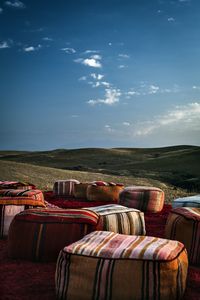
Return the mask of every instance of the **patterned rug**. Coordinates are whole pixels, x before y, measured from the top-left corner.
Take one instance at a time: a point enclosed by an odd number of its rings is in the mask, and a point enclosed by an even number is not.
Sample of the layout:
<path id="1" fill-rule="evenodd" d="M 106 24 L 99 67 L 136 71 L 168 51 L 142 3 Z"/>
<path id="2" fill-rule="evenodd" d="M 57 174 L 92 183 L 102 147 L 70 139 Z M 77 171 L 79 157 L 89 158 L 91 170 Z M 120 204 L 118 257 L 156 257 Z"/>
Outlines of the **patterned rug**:
<path id="1" fill-rule="evenodd" d="M 55 267 L 55 263 L 36 263 L 20 260 L 12 260 L 7 257 L 7 240 L 0 240 L 0 300 L 7 300 L 55 300 L 55 288 L 54 283 Z M 154 236 L 163 237 L 165 224 L 167 216 L 171 208 L 169 205 L 166 204 L 162 212 L 158 214 L 146 213 L 145 216 L 147 235 Z M 200 299 L 200 268 L 190 267 L 188 273 L 186 292 L 182 300 L 196 300 Z M 60 202 L 60 206 L 62 206 Z"/>

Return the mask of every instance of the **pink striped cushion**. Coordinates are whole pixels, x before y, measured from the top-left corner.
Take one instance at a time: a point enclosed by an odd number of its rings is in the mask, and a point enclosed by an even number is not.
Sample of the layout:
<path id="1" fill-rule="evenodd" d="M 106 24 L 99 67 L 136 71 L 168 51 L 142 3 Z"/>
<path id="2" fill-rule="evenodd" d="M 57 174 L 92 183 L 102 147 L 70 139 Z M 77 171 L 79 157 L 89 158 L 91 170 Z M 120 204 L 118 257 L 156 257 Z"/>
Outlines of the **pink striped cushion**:
<path id="1" fill-rule="evenodd" d="M 160 189 L 155 187 L 137 186 L 129 186 L 131 187 L 127 187 L 123 190 L 121 192 L 119 195 L 119 204 L 129 207 L 135 208 L 140 210 L 143 211 L 154 212 L 158 212 L 162 210 L 164 203 L 164 192 Z"/>

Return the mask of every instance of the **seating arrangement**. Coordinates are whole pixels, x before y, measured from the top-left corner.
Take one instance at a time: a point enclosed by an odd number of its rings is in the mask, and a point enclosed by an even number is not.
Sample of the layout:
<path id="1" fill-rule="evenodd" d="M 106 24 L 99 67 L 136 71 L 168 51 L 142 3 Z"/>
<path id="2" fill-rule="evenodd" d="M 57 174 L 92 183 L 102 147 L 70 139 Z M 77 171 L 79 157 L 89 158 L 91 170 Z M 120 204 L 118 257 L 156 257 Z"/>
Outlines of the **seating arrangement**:
<path id="1" fill-rule="evenodd" d="M 172 203 L 172 207 L 174 208 L 179 207 L 195 207 L 200 208 L 200 195 L 196 195 L 194 196 L 184 197 L 175 199 Z"/>
<path id="2" fill-rule="evenodd" d="M 17 214 L 14 218 L 10 226 L 8 238 L 8 253 L 11 258 L 18 258 L 36 261 L 51 261 L 56 260 L 60 250 L 65 246 L 81 238 L 88 233 L 94 230 L 100 217 L 94 212 L 86 210 L 76 209 L 70 209 L 66 210 L 62 209 L 29 209 Z"/>
<path id="3" fill-rule="evenodd" d="M 31 190 L 11 189 L 7 190 L 3 189 L 0 189 L 0 238 L 2 238 L 7 237 L 10 224 L 15 215 L 26 209 L 34 207 L 45 207 L 45 204 L 43 195 L 42 191 L 35 189 Z"/>
<path id="4" fill-rule="evenodd" d="M 58 258 L 55 278 L 57 299 L 68 299 L 72 300 L 79 299 L 119 299 L 128 300 L 132 299 L 137 300 L 145 299 L 154 300 L 156 299 L 169 300 L 181 299 L 185 291 L 188 264 L 187 257 L 187 253 L 183 244 L 176 241 L 173 241 L 151 237 L 125 235 L 102 231 L 95 231 L 76 242 L 64 248 L 60 253 Z"/>
<path id="5" fill-rule="evenodd" d="M 145 212 L 158 212 L 162 210 L 164 203 L 164 192 L 160 189 L 155 187 L 137 186 L 131 186 L 123 189 L 119 195 L 119 204 L 129 207 L 135 208 Z"/>
<path id="6" fill-rule="evenodd" d="M 110 204 L 106 205 L 88 208 L 85 209 L 95 212 L 99 215 L 99 221 L 96 227 L 96 230 L 100 230 L 111 231 L 117 233 L 127 234 L 134 235 L 145 235 L 146 232 L 145 229 L 144 213 L 138 210 L 125 207 L 120 205 L 112 204 Z"/>
<path id="7" fill-rule="evenodd" d="M 200 208 L 179 207 L 181 208 L 176 208 L 171 211 L 168 217 L 165 230 L 165 234 L 166 238 L 181 241 L 185 246 L 187 250 L 188 254 L 189 262 L 195 265 L 200 265 Z"/>

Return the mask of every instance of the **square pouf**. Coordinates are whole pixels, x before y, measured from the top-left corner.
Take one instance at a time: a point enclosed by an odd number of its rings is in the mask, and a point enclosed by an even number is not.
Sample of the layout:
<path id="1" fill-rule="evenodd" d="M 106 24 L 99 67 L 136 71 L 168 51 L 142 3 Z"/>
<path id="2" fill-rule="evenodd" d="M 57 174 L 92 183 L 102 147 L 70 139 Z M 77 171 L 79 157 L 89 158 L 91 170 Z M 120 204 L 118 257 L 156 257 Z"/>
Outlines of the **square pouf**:
<path id="1" fill-rule="evenodd" d="M 77 180 L 73 179 L 68 179 L 70 180 L 59 180 L 54 183 L 53 188 L 53 193 L 56 197 L 57 196 L 74 197 L 74 189 L 76 184 L 80 184 L 81 183 Z"/>
<path id="2" fill-rule="evenodd" d="M 28 209 L 16 215 L 10 225 L 8 237 L 8 257 L 15 258 L 25 259 L 33 261 L 54 261 L 57 259 L 59 252 L 64 246 L 76 241 L 95 229 L 99 219 L 98 215 L 94 212 L 80 209 Z"/>
<path id="3" fill-rule="evenodd" d="M 186 251 L 183 244 L 175 241 L 151 237 L 123 235 L 104 231 L 95 231 L 85 237 L 81 240 L 64 248 L 60 253 L 58 258 L 55 278 L 57 299 L 62 300 L 86 300 L 91 299 L 108 300 L 128 300 L 132 299 L 137 300 L 145 299 L 153 300 L 157 299 L 168 300 L 180 300 L 184 293 L 186 282 L 188 264 Z"/>
<path id="4" fill-rule="evenodd" d="M 172 203 L 172 207 L 174 208 L 179 207 L 195 207 L 200 208 L 200 195 L 196 195 L 194 196 L 184 197 L 175 199 Z"/>
<path id="5" fill-rule="evenodd" d="M 155 187 L 139 186 L 132 186 L 124 188 L 119 195 L 119 204 L 129 207 L 133 208 L 138 209 L 145 212 L 158 212 L 162 210 L 163 209 L 164 201 L 164 193 L 165 192 L 160 189 Z"/>
<path id="6" fill-rule="evenodd" d="M 26 209 L 34 207 L 44 207 L 46 206 L 44 200 L 43 193 L 39 190 L 22 190 L 16 189 L 18 190 L 0 190 L 0 238 L 5 238 L 8 234 L 9 227 L 15 215 Z"/>
<path id="7" fill-rule="evenodd" d="M 11 181 L 0 181 L 0 190 L 3 189 L 19 189 L 23 190 L 32 189 L 36 189 L 36 186 L 31 183 L 27 182 Z"/>
<path id="8" fill-rule="evenodd" d="M 176 208 L 171 211 L 168 217 L 165 229 L 165 237 L 170 239 L 174 239 L 179 241 L 183 243 L 187 249 L 189 262 L 195 265 L 200 265 L 200 208 L 180 207 L 182 208 Z"/>
<path id="9" fill-rule="evenodd" d="M 109 205 L 95 206 L 97 207 L 85 208 L 98 214 L 99 216 L 99 221 L 97 225 L 96 230 L 112 231 L 112 232 L 131 235 L 145 235 L 146 232 L 145 229 L 144 213 L 138 210 L 132 208 L 128 208 L 120 205 L 114 204 L 107 204 Z"/>

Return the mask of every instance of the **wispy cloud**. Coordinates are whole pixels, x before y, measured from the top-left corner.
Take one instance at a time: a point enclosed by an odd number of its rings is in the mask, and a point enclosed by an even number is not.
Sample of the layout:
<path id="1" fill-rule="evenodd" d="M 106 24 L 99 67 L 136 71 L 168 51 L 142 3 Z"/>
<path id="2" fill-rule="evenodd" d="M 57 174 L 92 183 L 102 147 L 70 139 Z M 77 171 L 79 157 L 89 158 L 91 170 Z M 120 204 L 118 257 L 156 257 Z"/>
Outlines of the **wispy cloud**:
<path id="1" fill-rule="evenodd" d="M 24 9 L 26 7 L 24 3 L 18 0 L 14 0 L 16 1 L 5 1 L 5 5 L 6 5 L 13 8 Z"/>
<path id="2" fill-rule="evenodd" d="M 42 40 L 47 41 L 53 41 L 53 39 L 49 37 L 43 37 Z"/>
<path id="3" fill-rule="evenodd" d="M 193 85 L 195 86 L 191 87 L 195 90 L 200 90 L 200 86 Z"/>
<path id="4" fill-rule="evenodd" d="M 160 90 L 159 86 L 151 85 L 150 84 L 148 93 L 151 94 L 155 94 Z"/>
<path id="5" fill-rule="evenodd" d="M 168 17 L 167 21 L 168 19 L 168 22 L 172 23 L 175 22 L 175 18 L 171 17 Z"/>
<path id="6" fill-rule="evenodd" d="M 79 81 L 86 81 L 87 80 L 87 76 L 83 76 L 79 78 Z"/>
<path id="7" fill-rule="evenodd" d="M 89 100 L 87 103 L 91 105 L 101 104 L 112 105 L 120 101 L 119 100 L 119 99 L 121 95 L 121 91 L 119 89 L 109 88 L 107 89 L 105 89 L 105 98 L 103 99 Z"/>
<path id="8" fill-rule="evenodd" d="M 127 67 L 124 65 L 119 65 L 118 68 L 121 69 L 122 69 Z"/>
<path id="9" fill-rule="evenodd" d="M 1 42 L 0 43 L 0 49 L 3 49 L 10 48 L 10 43 L 7 41 L 3 41 Z"/>
<path id="10" fill-rule="evenodd" d="M 128 126 L 132 125 L 128 122 L 126 121 L 122 123 L 124 126 Z"/>
<path id="11" fill-rule="evenodd" d="M 118 54 L 118 57 L 121 58 L 126 58 L 126 59 L 130 58 L 130 55 L 124 54 Z"/>
<path id="12" fill-rule="evenodd" d="M 62 48 L 61 50 L 68 54 L 72 54 L 76 53 L 76 50 L 73 48 Z"/>
<path id="13" fill-rule="evenodd" d="M 40 50 L 42 47 L 40 44 L 36 46 L 28 46 L 23 48 L 23 51 L 26 52 L 32 52 Z"/>
<path id="14" fill-rule="evenodd" d="M 99 53 L 99 50 L 87 50 L 83 53 L 86 54 Z"/>
<path id="15" fill-rule="evenodd" d="M 93 79 L 97 80 L 101 80 L 104 76 L 105 75 L 92 73 L 90 75 Z"/>
<path id="16" fill-rule="evenodd" d="M 152 134 L 154 131 L 165 127 L 168 128 L 172 125 L 174 131 L 178 128 L 182 128 L 184 131 L 184 128 L 198 130 L 196 129 L 200 127 L 200 102 L 193 102 L 183 106 L 176 106 L 175 109 L 170 111 L 163 115 L 155 117 L 154 120 L 141 123 L 137 125 L 139 128 L 135 128 L 135 135 L 141 136 L 148 135 Z"/>
<path id="17" fill-rule="evenodd" d="M 0 15 L 3 11 L 3 10 L 0 6 Z"/>

